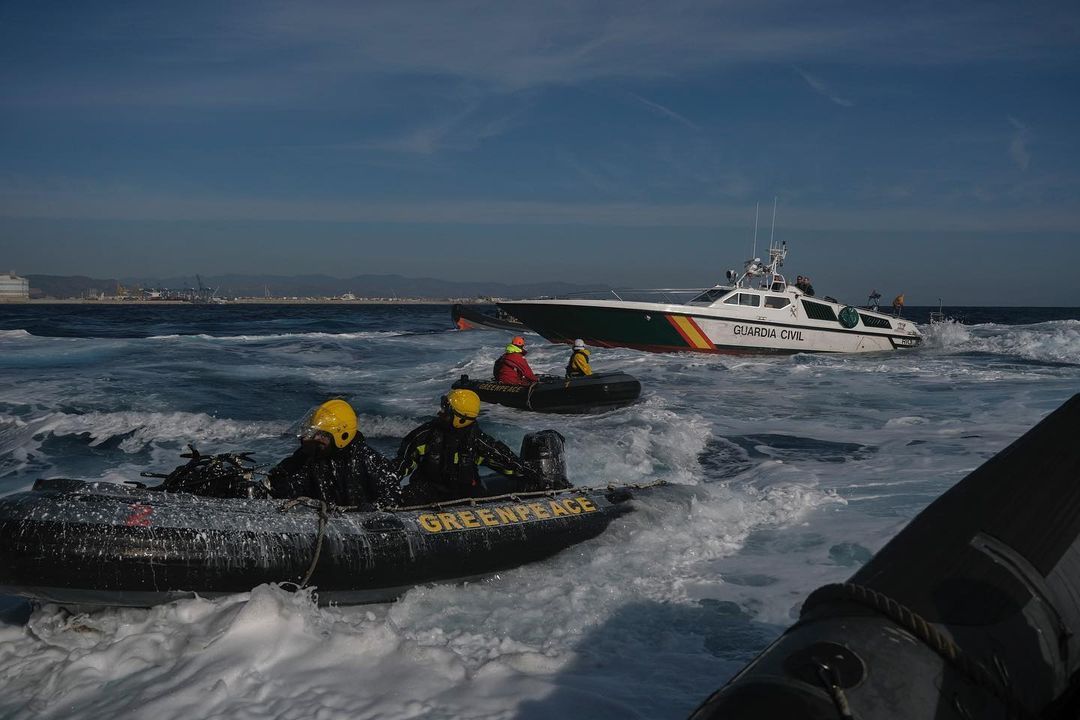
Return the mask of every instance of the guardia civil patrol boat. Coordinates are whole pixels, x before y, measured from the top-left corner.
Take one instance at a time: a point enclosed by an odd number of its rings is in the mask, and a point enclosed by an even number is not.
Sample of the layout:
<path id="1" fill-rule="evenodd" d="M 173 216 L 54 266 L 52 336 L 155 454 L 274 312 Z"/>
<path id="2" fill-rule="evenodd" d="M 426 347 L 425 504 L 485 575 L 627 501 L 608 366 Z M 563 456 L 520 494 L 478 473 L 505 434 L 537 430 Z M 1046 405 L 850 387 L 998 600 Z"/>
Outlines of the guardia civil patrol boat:
<path id="1" fill-rule="evenodd" d="M 847 305 L 829 297 L 817 298 L 809 288 L 789 284 L 780 271 L 787 254 L 787 244 L 770 244 L 768 264 L 755 257 L 746 262 L 743 272 L 727 271 L 728 284 L 697 291 L 671 290 L 644 291 L 653 297 L 643 301 L 611 291 L 615 299 L 584 296 L 498 302 L 499 306 L 552 342 L 568 343 L 579 337 L 591 346 L 622 347 L 654 352 L 687 351 L 713 353 L 879 352 L 917 347 L 923 339 L 915 323 L 866 308 Z"/>
<path id="2" fill-rule="evenodd" d="M 335 508 L 313 499 L 269 500 L 244 466 L 245 455 L 199 456 L 172 472 L 160 486 L 60 479 L 39 479 L 31 490 L 0 497 L 0 594 L 76 606 L 149 606 L 195 595 L 210 597 L 247 591 L 264 582 L 315 588 L 319 603 L 387 602 L 416 584 L 476 579 L 547 557 L 600 534 L 614 518 L 631 510 L 631 492 L 624 488 L 574 488 L 565 483 L 561 436 L 551 430 L 525 437 L 521 456 L 552 480 L 553 490 L 498 495 L 403 508 Z"/>

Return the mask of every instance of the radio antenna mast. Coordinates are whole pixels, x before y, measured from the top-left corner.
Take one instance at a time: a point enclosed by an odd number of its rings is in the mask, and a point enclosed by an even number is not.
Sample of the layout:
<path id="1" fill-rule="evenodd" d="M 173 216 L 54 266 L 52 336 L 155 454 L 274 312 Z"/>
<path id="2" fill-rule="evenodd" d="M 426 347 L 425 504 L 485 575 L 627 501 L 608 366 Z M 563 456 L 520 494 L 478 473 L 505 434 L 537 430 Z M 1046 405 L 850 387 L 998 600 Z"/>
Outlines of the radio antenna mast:
<path id="1" fill-rule="evenodd" d="M 752 250 L 751 259 L 756 258 L 756 244 L 758 229 L 758 222 L 759 208 L 760 204 L 758 201 L 755 208 L 755 224 L 753 240 L 753 246 Z"/>
<path id="2" fill-rule="evenodd" d="M 775 227 L 775 222 L 777 202 L 777 196 L 774 195 L 774 202 L 772 218 L 772 227 L 770 233 L 770 249 L 773 244 L 774 233 Z"/>

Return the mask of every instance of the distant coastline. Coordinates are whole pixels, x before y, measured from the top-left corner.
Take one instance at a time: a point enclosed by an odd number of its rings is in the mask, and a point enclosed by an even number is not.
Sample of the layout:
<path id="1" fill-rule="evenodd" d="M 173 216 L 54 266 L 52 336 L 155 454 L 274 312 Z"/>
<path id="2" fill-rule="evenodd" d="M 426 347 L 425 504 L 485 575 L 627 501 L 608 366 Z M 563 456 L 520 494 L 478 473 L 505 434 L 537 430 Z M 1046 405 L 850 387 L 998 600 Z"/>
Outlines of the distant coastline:
<path id="1" fill-rule="evenodd" d="M 493 304 L 494 301 L 474 298 L 358 298 L 345 300 L 336 298 L 242 298 L 210 303 L 194 303 L 187 301 L 172 301 L 110 298 L 96 299 L 69 298 L 65 299 L 51 298 L 34 298 L 27 300 L 10 300 L 0 301 L 0 307 L 11 305 L 83 305 L 181 307 L 198 307 L 240 305 L 412 305 Z"/>

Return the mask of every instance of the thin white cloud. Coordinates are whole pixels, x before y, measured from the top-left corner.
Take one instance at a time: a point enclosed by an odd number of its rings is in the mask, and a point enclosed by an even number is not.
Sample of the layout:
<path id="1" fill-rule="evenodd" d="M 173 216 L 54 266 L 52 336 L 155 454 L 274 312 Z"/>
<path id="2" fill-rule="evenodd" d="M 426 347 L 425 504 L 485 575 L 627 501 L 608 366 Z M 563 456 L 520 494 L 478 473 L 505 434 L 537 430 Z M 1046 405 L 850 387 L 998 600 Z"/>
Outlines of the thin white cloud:
<path id="1" fill-rule="evenodd" d="M 521 104 L 515 109 L 497 113 L 483 109 L 479 103 L 471 103 L 464 108 L 427 122 L 417 124 L 396 134 L 382 137 L 335 144 L 328 148 L 334 150 L 371 151 L 426 156 L 445 151 L 467 151 L 477 149 L 484 141 L 500 136 L 513 126 L 517 117 L 524 111 L 525 105 Z"/>
<path id="2" fill-rule="evenodd" d="M 798 67 L 793 66 L 793 68 L 811 88 L 834 103 L 842 107 L 848 108 L 854 105 L 853 101 L 840 97 L 833 93 L 826 85 L 823 81 Z"/>
<path id="3" fill-rule="evenodd" d="M 684 116 L 658 103 L 649 100 L 634 93 L 629 93 L 630 97 L 661 115 L 680 123 L 695 130 L 700 130 L 700 126 L 695 123 Z"/>
<path id="4" fill-rule="evenodd" d="M 43 184 L 25 180 L 10 183 L 10 177 L 0 185 L 0 219 L 30 219 L 229 222 L 238 221 L 264 221 L 417 224 L 538 226 L 547 225 L 575 225 L 601 227 L 740 227 L 752 222 L 753 213 L 748 204 L 612 202 L 603 203 L 509 200 L 358 201 L 353 198 L 317 199 L 243 196 L 239 197 L 175 195 L 124 185 L 94 185 L 79 181 Z M 1057 207 L 962 209 L 912 205 L 903 207 L 839 210 L 810 207 L 790 207 L 783 210 L 785 226 L 802 230 L 857 231 L 873 232 L 887 230 L 1010 232 L 1080 232 L 1080 209 L 1065 205 Z"/>
<path id="5" fill-rule="evenodd" d="M 1028 146 L 1031 136 L 1030 129 L 1023 123 L 1015 118 L 1010 116 L 1008 119 L 1015 131 L 1009 146 L 1009 153 L 1012 159 L 1019 169 L 1026 172 L 1029 167 L 1031 158 Z"/>
<path id="6" fill-rule="evenodd" d="M 501 0 L 354 2 L 238 2 L 229 5 L 160 4 L 135 15 L 125 10 L 73 13 L 66 27 L 49 25 L 50 37 L 71 37 L 71 51 L 113 59 L 70 67 L 29 55 L 8 74 L 0 98 L 2 104 L 221 105 L 276 103 L 352 90 L 379 79 L 402 85 L 412 79 L 438 79 L 492 93 L 605 80 L 653 80 L 753 63 L 810 63 L 820 60 L 847 64 L 936 65 L 992 59 L 996 61 L 1035 59 L 1066 64 L 1077 52 L 1075 24 L 1061 21 L 1064 11 L 1048 7 L 1020 8 L 1009 3 L 889 5 L 837 2 L 809 14 L 800 2 L 676 0 L 661 4 L 629 4 L 613 0 L 600 2 Z M 824 91 L 838 105 L 851 101 Z M 805 81 L 820 92 L 813 77 L 802 73 Z"/>

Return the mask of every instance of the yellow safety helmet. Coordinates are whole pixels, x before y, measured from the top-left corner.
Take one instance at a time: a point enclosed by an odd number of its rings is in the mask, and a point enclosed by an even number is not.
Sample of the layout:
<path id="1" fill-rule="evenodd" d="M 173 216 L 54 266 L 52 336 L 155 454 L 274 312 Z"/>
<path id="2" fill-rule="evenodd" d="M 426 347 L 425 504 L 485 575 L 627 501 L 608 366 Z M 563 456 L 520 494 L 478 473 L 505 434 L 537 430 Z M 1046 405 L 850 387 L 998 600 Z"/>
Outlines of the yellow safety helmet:
<path id="1" fill-rule="evenodd" d="M 347 446 L 358 433 L 358 423 L 356 413 L 347 401 L 340 399 L 332 399 L 313 409 L 306 420 L 302 425 L 300 435 L 301 439 L 308 439 L 314 437 L 319 432 L 328 434 L 333 440 L 334 445 L 339 449 Z"/>
<path id="2" fill-rule="evenodd" d="M 442 398 L 442 407 L 452 414 L 453 427 L 460 429 L 471 425 L 479 415 L 481 404 L 480 398 L 474 391 L 465 389 L 454 389 Z"/>

